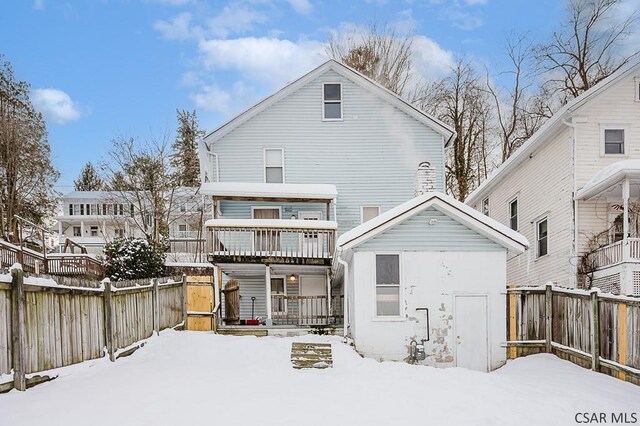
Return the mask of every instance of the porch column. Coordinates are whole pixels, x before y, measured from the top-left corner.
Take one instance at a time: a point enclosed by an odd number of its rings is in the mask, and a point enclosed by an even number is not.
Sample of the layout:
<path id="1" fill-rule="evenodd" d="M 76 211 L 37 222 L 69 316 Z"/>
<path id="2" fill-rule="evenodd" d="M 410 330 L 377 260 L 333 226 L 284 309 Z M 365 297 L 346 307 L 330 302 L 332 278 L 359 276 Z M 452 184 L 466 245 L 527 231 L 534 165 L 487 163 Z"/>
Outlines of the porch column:
<path id="1" fill-rule="evenodd" d="M 629 193 L 629 179 L 625 178 L 622 185 L 623 211 L 623 259 L 627 261 L 630 257 L 630 248 L 628 239 L 629 233 Z"/>
<path id="2" fill-rule="evenodd" d="M 63 239 L 63 227 L 62 220 L 59 220 L 58 223 L 58 230 L 59 234 L 58 241 L 58 252 L 61 252 L 60 247 L 62 243 Z"/>
<path id="3" fill-rule="evenodd" d="M 266 326 L 272 326 L 272 311 L 271 288 L 271 275 L 270 266 L 266 265 L 265 273 L 266 303 L 267 317 Z"/>
<path id="4" fill-rule="evenodd" d="M 81 224 L 81 238 L 84 238 L 85 234 L 85 230 L 84 221 L 81 221 L 80 226 Z"/>
<path id="5" fill-rule="evenodd" d="M 102 230 L 103 238 L 106 239 L 107 237 L 107 233 L 106 222 L 104 219 L 102 222 Z"/>

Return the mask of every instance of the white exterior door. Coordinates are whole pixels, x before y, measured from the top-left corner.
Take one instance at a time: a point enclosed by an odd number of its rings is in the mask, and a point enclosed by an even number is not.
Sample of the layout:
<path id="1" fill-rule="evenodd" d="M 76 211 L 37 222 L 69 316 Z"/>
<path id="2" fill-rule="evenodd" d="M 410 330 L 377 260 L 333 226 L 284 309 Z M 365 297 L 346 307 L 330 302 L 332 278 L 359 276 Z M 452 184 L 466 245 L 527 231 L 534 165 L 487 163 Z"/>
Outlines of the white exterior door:
<path id="1" fill-rule="evenodd" d="M 302 257 L 319 257 L 324 255 L 324 251 L 323 236 L 318 234 L 317 232 L 304 232 L 301 239 Z M 322 212 L 309 211 L 307 212 L 302 211 L 298 215 L 300 220 L 322 220 Z"/>
<path id="2" fill-rule="evenodd" d="M 488 341 L 488 297 L 485 295 L 455 295 L 455 318 L 454 322 L 455 338 L 455 366 L 481 371 L 488 371 L 489 348 Z"/>
<path id="3" fill-rule="evenodd" d="M 299 293 L 301 297 L 300 301 L 299 310 L 302 324 L 306 325 L 322 323 L 322 319 L 326 316 L 327 311 L 326 298 L 322 299 L 314 296 L 325 296 L 327 292 L 327 284 L 325 276 L 300 276 Z"/>

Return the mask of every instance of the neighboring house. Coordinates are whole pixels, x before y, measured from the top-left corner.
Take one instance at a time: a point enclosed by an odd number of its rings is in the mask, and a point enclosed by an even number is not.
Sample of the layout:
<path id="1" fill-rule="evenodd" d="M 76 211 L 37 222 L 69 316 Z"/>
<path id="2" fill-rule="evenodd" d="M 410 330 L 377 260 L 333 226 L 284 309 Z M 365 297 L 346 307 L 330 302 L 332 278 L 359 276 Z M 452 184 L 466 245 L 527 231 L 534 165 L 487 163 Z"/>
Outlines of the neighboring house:
<path id="1" fill-rule="evenodd" d="M 144 238 L 143 222 L 151 229 L 153 218 L 151 209 L 133 193 L 113 191 L 74 191 L 62 197 L 62 214 L 57 216 L 58 246 L 59 251 L 76 251 L 84 249 L 91 254 L 103 254 L 104 245 L 116 238 L 129 237 Z M 169 203 L 171 207 L 167 214 L 169 218 L 169 252 L 166 258 L 174 263 L 202 261 L 201 257 L 205 238 L 202 234 L 202 225 L 204 218 L 204 204 L 201 196 L 197 194 L 197 188 L 177 188 L 171 193 Z"/>
<path id="2" fill-rule="evenodd" d="M 516 255 L 524 252 L 529 243 L 522 235 L 442 193 L 427 193 L 406 202 L 343 234 L 337 241 L 338 262 L 334 263 L 336 281 L 343 283 L 347 300 L 346 325 L 359 353 L 381 360 L 405 360 L 437 366 L 457 366 L 483 371 L 495 370 L 506 362 L 505 338 L 506 334 L 505 312 L 506 264 L 507 254 Z M 424 349 L 424 356 L 420 357 L 416 349 Z"/>
<path id="3" fill-rule="evenodd" d="M 263 322 L 270 333 L 279 327 L 305 327 L 343 324 L 344 303 L 341 282 L 331 278 L 336 237 L 427 190 L 444 191 L 444 149 L 455 134 L 449 127 L 418 110 L 378 84 L 336 61 L 330 60 L 239 115 L 205 137 L 200 144 L 201 192 L 213 200 L 213 218 L 206 222 L 210 237 L 209 259 L 215 266 L 216 285 L 224 295 L 222 328 Z"/>
<path id="4" fill-rule="evenodd" d="M 469 205 L 526 236 L 532 243 L 531 251 L 508 260 L 508 275 L 509 283 L 521 285 L 542 284 L 550 280 L 564 286 L 594 286 L 613 293 L 640 294 L 640 191 L 640 147 L 640 61 L 622 69 L 570 102 L 552 117 L 475 191 L 465 200 Z"/>

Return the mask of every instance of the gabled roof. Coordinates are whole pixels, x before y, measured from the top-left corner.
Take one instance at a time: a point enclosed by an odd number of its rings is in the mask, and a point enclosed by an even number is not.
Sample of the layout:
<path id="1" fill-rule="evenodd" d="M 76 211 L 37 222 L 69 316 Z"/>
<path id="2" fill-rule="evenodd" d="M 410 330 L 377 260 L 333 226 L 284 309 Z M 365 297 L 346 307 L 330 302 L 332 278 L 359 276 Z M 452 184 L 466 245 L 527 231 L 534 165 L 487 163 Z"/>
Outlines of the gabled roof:
<path id="1" fill-rule="evenodd" d="M 329 70 L 334 71 L 364 88 L 376 94 L 405 113 L 428 126 L 443 136 L 446 147 L 455 136 L 455 132 L 448 125 L 418 109 L 394 93 L 372 80 L 351 68 L 343 64 L 331 59 L 286 86 L 270 96 L 264 99 L 211 132 L 204 137 L 207 143 L 216 141 L 253 117 Z"/>
<path id="2" fill-rule="evenodd" d="M 501 165 L 474 191 L 467 198 L 466 203 L 472 205 L 477 202 L 495 185 L 503 178 L 508 175 L 508 172 L 519 164 L 537 149 L 552 139 L 546 136 L 551 136 L 568 117 L 574 112 L 594 97 L 600 94 L 619 81 L 640 70 L 640 60 L 639 60 L 622 68 L 597 84 L 571 101 L 558 111 L 541 126 L 541 128 L 536 132 L 512 155 Z"/>
<path id="3" fill-rule="evenodd" d="M 433 207 L 488 239 L 504 247 L 512 253 L 519 254 L 525 251 L 529 247 L 529 242 L 523 235 L 488 217 L 468 206 L 445 194 L 437 192 L 430 192 L 408 201 L 356 227 L 340 236 L 336 244 L 338 249 L 346 250 L 357 246 L 401 222 L 428 208 Z"/>

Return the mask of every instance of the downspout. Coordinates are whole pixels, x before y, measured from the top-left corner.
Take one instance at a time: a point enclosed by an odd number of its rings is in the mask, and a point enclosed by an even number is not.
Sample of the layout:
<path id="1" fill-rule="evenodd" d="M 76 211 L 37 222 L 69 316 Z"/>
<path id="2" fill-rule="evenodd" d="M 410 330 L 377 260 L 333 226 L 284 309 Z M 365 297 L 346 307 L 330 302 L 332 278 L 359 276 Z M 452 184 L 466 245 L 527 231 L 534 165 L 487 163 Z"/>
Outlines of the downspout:
<path id="1" fill-rule="evenodd" d="M 573 207 L 573 219 L 572 223 L 573 229 L 572 254 L 573 262 L 571 262 L 571 266 L 572 272 L 570 282 L 573 288 L 577 287 L 577 276 L 578 254 L 578 229 L 579 231 L 578 222 L 578 199 L 576 198 L 577 186 L 577 127 L 572 122 L 568 122 L 564 119 L 562 119 L 563 124 L 564 124 L 572 129 L 572 183 L 573 187 L 572 191 Z"/>
<path id="2" fill-rule="evenodd" d="M 340 257 L 342 253 L 342 248 L 338 248 L 337 253 L 336 259 L 340 265 L 342 265 L 344 269 L 343 276 L 343 293 L 344 297 L 343 304 L 343 315 L 344 319 L 343 330 L 343 334 L 345 338 L 348 336 L 348 330 L 350 325 L 348 311 L 348 295 L 349 273 L 349 267 L 347 262 L 346 262 Z"/>

